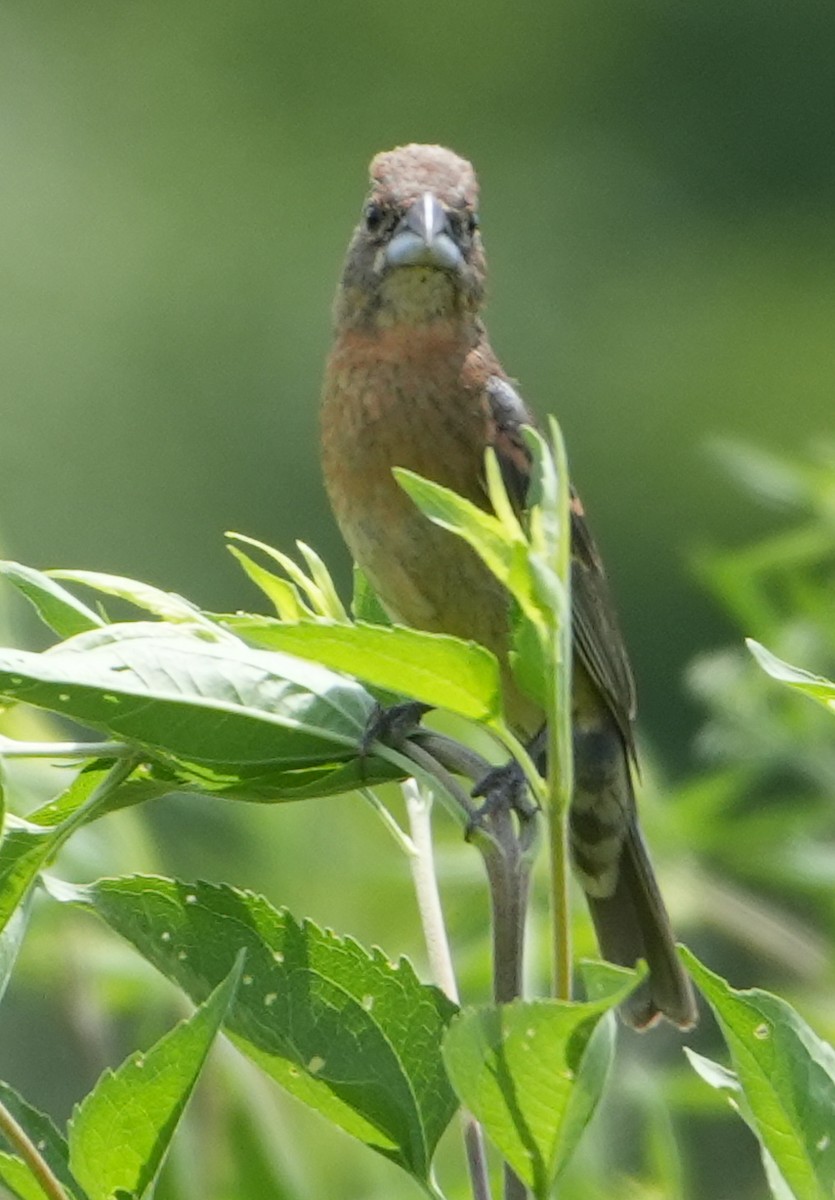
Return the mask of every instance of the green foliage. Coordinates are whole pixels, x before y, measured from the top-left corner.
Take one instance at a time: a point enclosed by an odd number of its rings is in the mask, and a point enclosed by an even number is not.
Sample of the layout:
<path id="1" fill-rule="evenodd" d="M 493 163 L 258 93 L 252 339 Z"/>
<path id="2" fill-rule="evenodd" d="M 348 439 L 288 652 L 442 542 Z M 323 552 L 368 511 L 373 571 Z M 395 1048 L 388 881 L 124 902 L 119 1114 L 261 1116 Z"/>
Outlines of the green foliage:
<path id="1" fill-rule="evenodd" d="M 823 1200 L 832 1193 L 835 1176 L 835 1146 L 832 1135 L 835 1106 L 835 1049 L 819 1038 L 787 1003 L 761 990 L 737 991 L 701 964 L 692 955 L 683 951 L 684 960 L 718 1018 L 734 1064 L 733 1074 L 692 1053 L 693 1067 L 713 1086 L 729 1092 L 744 1118 L 758 1136 L 775 1195 L 790 1195 L 800 1200 Z"/>
<path id="2" fill-rule="evenodd" d="M 210 1049 L 239 986 L 244 959 L 241 952 L 229 973 L 189 1020 L 183 1022 L 147 1051 L 133 1055 L 114 1072 L 106 1072 L 74 1112 L 68 1131 L 69 1168 L 92 1200 L 107 1200 L 121 1194 L 144 1197 L 152 1186 Z"/>
<path id="3" fill-rule="evenodd" d="M 436 989 L 420 984 L 407 961 L 393 965 L 378 950 L 370 954 L 349 939 L 342 939 L 273 909 L 264 899 L 226 887 L 149 878 L 122 878 L 75 889 L 60 888 L 58 895 L 91 908 L 197 1002 L 224 976 L 242 947 L 246 949 L 246 967 L 238 995 L 227 1020 L 227 1030 L 235 1043 L 288 1091 L 422 1180 L 427 1178 L 432 1153 L 456 1106 L 439 1058 L 441 1034 L 456 1008 Z"/>
<path id="4" fill-rule="evenodd" d="M 586 969 L 587 1001 L 537 1000 L 461 1009 L 411 968 L 231 886 L 132 874 L 75 886 L 44 874 L 98 819 L 178 790 L 255 801 L 310 798 L 405 776 L 411 745 L 364 744 L 380 691 L 432 703 L 506 739 L 497 661 L 479 646 L 390 626 L 362 577 L 348 616 L 318 555 L 300 545 L 303 567 L 255 542 L 285 574 L 275 574 L 235 547 L 237 560 L 273 603 L 278 617 L 208 613 L 182 597 L 118 576 L 6 566 L 4 573 L 63 639 L 42 654 L 0 650 L 0 694 L 82 722 L 115 741 L 56 744 L 56 757 L 81 760 L 81 769 L 61 791 L 22 817 L 7 812 L 0 850 L 0 991 L 12 973 L 38 881 L 74 910 L 91 910 L 199 1007 L 193 1018 L 100 1080 L 77 1108 L 67 1138 L 8 1087 L 2 1091 L 0 1179 L 21 1200 L 110 1200 L 164 1188 L 162 1165 L 219 1024 L 265 1077 L 412 1177 L 428 1195 L 442 1197 L 434 1167 L 459 1102 L 480 1120 L 494 1148 L 539 1200 L 611 1195 L 613 1175 L 600 1139 L 612 1093 L 613 1011 L 635 982 L 635 975 L 599 964 Z M 831 720 L 833 684 L 787 661 L 802 659 L 833 673 L 835 641 L 821 592 L 831 553 L 822 535 L 830 477 L 823 471 L 797 472 L 759 457 L 746 473 L 764 491 L 766 479 L 805 514 L 805 525 L 751 554 L 700 556 L 700 569 L 733 610 L 751 619 L 749 644 L 765 675 L 739 649 L 696 667 L 693 678 L 711 711 L 704 744 L 721 760 L 680 788 L 659 843 L 681 861 L 705 897 L 700 915 L 755 955 L 767 952 L 799 977 L 830 978 L 813 928 L 775 903 L 774 894 L 821 897 L 815 917 L 834 934 L 833 872 L 825 850 L 834 822 L 822 785 L 835 781 Z M 733 1069 L 689 1049 L 695 1073 L 728 1095 L 761 1144 L 766 1179 L 779 1200 L 823 1197 L 835 1187 L 835 1163 L 829 1131 L 835 1124 L 835 1053 L 788 1002 L 764 990 L 738 991 L 690 952 L 682 953 L 717 1018 Z M 494 517 L 413 476 L 402 481 L 433 517 L 471 542 L 512 591 L 518 610 L 515 671 L 554 713 L 559 697 L 547 680 L 565 660 L 563 610 L 568 598 L 555 567 L 564 551 L 564 476 L 540 439 L 531 442 L 540 505 L 528 527 L 518 523 L 493 463 L 487 470 Z M 686 1193 L 669 1125 L 656 1122 L 643 1180 L 617 1183 L 623 1194 L 645 1197 Z M 66 591 L 58 579 L 138 606 L 141 619 L 109 622 Z M 764 788 L 775 767 L 793 782 L 790 807 Z M 398 830 L 398 841 L 411 858 L 421 855 L 414 838 Z M 681 1093 L 697 1115 L 696 1077 Z M 823 1009 L 825 1032 L 835 1032 L 835 1016 Z M 7 737 L 5 753 L 27 753 Z"/>
<path id="5" fill-rule="evenodd" d="M 145 1053 L 133 1055 L 115 1071 L 107 1071 L 75 1111 L 65 1139 L 49 1120 L 4 1084 L 0 1084 L 0 1130 L 22 1157 L 0 1153 L 0 1177 L 21 1200 L 60 1200 L 121 1200 L 125 1197 L 141 1198 L 149 1194 L 240 979 L 242 960 L 240 955 L 232 970 L 194 1015 L 179 1025 Z"/>
<path id="6" fill-rule="evenodd" d="M 479 1118 L 491 1140 L 539 1200 L 547 1200 L 556 1178 L 568 1163 L 600 1099 L 614 1052 L 613 1007 L 625 998 L 640 978 L 633 973 L 598 964 L 597 998 L 586 1003 L 551 1001 L 518 1001 L 502 1007 L 488 1006 L 465 1011 L 453 1021 L 444 1043 L 444 1056 L 453 1085 L 467 1107 Z"/>

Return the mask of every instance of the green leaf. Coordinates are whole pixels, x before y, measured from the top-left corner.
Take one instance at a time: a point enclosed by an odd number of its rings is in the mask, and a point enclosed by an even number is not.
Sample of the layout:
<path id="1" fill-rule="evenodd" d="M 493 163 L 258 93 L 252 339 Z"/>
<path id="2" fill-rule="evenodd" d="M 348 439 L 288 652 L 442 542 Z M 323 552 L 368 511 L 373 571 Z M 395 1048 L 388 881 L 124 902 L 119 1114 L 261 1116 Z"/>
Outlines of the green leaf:
<path id="1" fill-rule="evenodd" d="M 278 615 L 282 620 L 295 621 L 313 615 L 313 611 L 302 599 L 296 586 L 288 580 L 279 577 L 260 565 L 236 546 L 228 546 L 229 550 L 255 585 L 264 593 L 273 605 Z"/>
<path id="2" fill-rule="evenodd" d="M 25 819 L 9 818 L 8 826 L 0 846 L 0 932 L 7 933 L 10 922 L 28 895 L 43 868 L 58 850 L 66 837 L 60 826 L 84 805 L 108 774 L 109 765 L 97 764 L 80 772 L 59 799 Z"/>
<path id="3" fill-rule="evenodd" d="M 197 626 L 134 622 L 80 635 L 42 654 L 0 650 L 0 694 L 59 712 L 173 760 L 181 769 L 201 765 L 232 776 L 263 773 L 269 764 L 283 768 L 313 766 L 355 756 L 375 704 L 372 698 L 358 683 L 287 655 L 255 649 L 224 631 Z"/>
<path id="4" fill-rule="evenodd" d="M 155 878 L 137 877 L 102 881 L 81 889 L 62 885 L 58 896 L 90 906 L 116 931 L 131 941 L 161 972 L 199 1002 L 226 973 L 241 947 L 247 949 L 245 974 L 227 1022 L 227 1031 L 239 1047 L 298 1098 L 420 1179 L 427 1180 L 431 1155 L 456 1106 L 440 1057 L 440 1038 L 455 1008 L 437 989 L 420 984 L 406 960 L 394 966 L 378 951 L 369 954 L 359 946 L 274 909 L 262 898 L 226 886 L 190 885 Z"/>
<path id="5" fill-rule="evenodd" d="M 0 1000 L 1 1002 L 12 973 L 28 922 L 28 906 L 24 903 L 19 903 L 10 916 L 5 919 L 0 927 Z M 2 893 L 0 893 L 0 903 L 3 903 Z"/>
<path id="6" fill-rule="evenodd" d="M 298 592 L 306 595 L 310 606 L 308 610 L 314 615 L 337 620 L 347 618 L 344 609 L 336 594 L 335 588 L 323 563 L 306 547 L 302 550 L 307 562 L 309 554 L 318 564 L 312 577 L 308 576 L 300 566 L 290 557 L 265 543 L 250 537 L 229 531 L 226 536 L 260 550 L 279 564 Z M 317 581 L 317 577 L 322 578 L 323 571 L 327 581 L 324 588 Z M 258 579 L 252 576 L 255 582 L 262 586 Z M 297 543 L 301 550 L 303 544 Z"/>
<path id="7" fill-rule="evenodd" d="M 584 1004 L 541 1000 L 467 1009 L 453 1020 L 444 1042 L 443 1053 L 452 1083 L 466 1107 L 478 1118 L 503 1157 L 539 1200 L 548 1197 L 556 1177 L 567 1163 L 600 1099 L 612 1056 L 614 1041 L 613 1020 L 603 1018 L 637 986 L 638 974 L 602 964 L 595 967 L 594 986 L 602 995 Z"/>
<path id="8" fill-rule="evenodd" d="M 323 560 L 313 549 L 301 540 L 297 540 L 296 544 L 307 565 L 312 580 L 319 589 L 324 599 L 328 615 L 331 619 L 339 621 L 348 621 L 348 615 L 339 597 L 333 580 Z"/>
<path id="9" fill-rule="evenodd" d="M 392 622 L 362 569 L 354 563 L 353 572 L 353 594 L 351 608 L 352 615 L 356 621 L 377 625 L 391 625 Z"/>
<path id="10" fill-rule="evenodd" d="M 225 622 L 236 634 L 260 645 L 300 657 L 355 676 L 375 687 L 404 694 L 435 707 L 442 707 L 475 720 L 487 720 L 500 710 L 500 674 L 497 660 L 491 652 L 473 642 L 466 642 L 448 635 L 429 633 L 401 626 L 384 626 L 316 621 L 288 623 L 266 618 L 237 616 Z"/>
<path id="11" fill-rule="evenodd" d="M 447 488 L 404 468 L 395 468 L 393 473 L 399 484 L 423 513 L 436 524 L 460 536 L 473 547 L 494 575 L 505 585 L 509 583 L 514 557 L 514 536 L 503 525 L 499 519 Z"/>
<path id="12" fill-rule="evenodd" d="M 212 625 L 196 605 L 175 593 L 165 591 L 143 582 L 124 577 L 91 571 L 64 569 L 55 569 L 48 572 L 51 579 L 61 579 L 83 585 L 100 592 L 125 600 L 139 608 L 172 623 L 182 622 Z"/>
<path id="13" fill-rule="evenodd" d="M 754 639 L 748 638 L 745 643 L 762 669 L 773 678 L 818 701 L 831 710 L 835 710 L 835 683 L 821 676 L 815 675 L 800 668 L 794 667 L 777 657 Z"/>
<path id="14" fill-rule="evenodd" d="M 5 561 L 0 563 L 0 574 L 18 589 L 34 606 L 42 620 L 60 636 L 66 638 L 85 631 L 103 626 L 105 622 L 94 612 L 44 573 L 15 562 Z"/>
<path id="15" fill-rule="evenodd" d="M 96 761 L 84 767 L 59 797 L 29 814 L 26 819 L 8 816 L 6 834 L 0 842 L 0 993 L 2 989 L 4 951 L 11 960 L 6 962 L 9 970 L 25 925 L 21 911 L 44 867 L 52 861 L 64 843 L 75 830 L 106 814 L 167 793 L 172 790 L 169 783 L 148 778 L 142 769 L 121 783 L 114 782 L 111 773 L 120 769 L 108 761 Z"/>
<path id="16" fill-rule="evenodd" d="M 86 1098 L 76 1107 L 69 1126 L 69 1159 L 72 1172 L 85 1188 L 91 1200 L 108 1200 L 122 1191 L 137 1199 L 143 1197 L 155 1180 L 208 1054 L 233 999 L 241 977 L 244 953 L 239 953 L 231 970 L 191 1018 L 181 1023 L 146 1052 L 134 1054 L 115 1071 L 106 1071 Z"/>
<path id="17" fill-rule="evenodd" d="M 728 1045 L 735 1074 L 745 1100 L 744 1112 L 763 1149 L 797 1200 L 821 1200 L 832 1195 L 835 1188 L 835 1143 L 832 1133 L 835 1123 L 835 1050 L 815 1034 L 788 1003 L 760 989 L 737 991 L 702 965 L 690 952 L 679 950 L 686 967 L 715 1012 Z M 715 1086 L 729 1087 L 728 1075 L 709 1080 Z"/>
<path id="18" fill-rule="evenodd" d="M 36 1148 L 43 1160 L 71 1198 L 75 1200 L 86 1200 L 85 1195 L 70 1171 L 68 1145 L 63 1136 L 48 1117 L 33 1107 L 6 1083 L 0 1082 L 0 1101 Z M 0 1155 L 0 1181 L 6 1184 L 25 1200 L 43 1200 L 44 1194 L 27 1167 L 19 1159 Z M 3 1138 L 0 1133 L 0 1149 L 8 1148 Z"/>

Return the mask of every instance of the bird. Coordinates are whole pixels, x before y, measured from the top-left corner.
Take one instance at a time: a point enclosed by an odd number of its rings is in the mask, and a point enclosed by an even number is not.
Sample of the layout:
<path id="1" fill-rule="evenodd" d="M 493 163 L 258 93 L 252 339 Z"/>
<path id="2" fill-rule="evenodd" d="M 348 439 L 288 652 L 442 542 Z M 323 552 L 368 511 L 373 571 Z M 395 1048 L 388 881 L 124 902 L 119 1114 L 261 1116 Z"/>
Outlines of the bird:
<path id="1" fill-rule="evenodd" d="M 377 154 L 371 162 L 369 190 L 348 247 L 334 305 L 334 335 L 325 370 L 320 420 L 323 475 L 331 506 L 345 542 L 393 621 L 478 642 L 495 652 L 502 666 L 505 711 L 515 731 L 531 739 L 542 726 L 543 714 L 516 683 L 509 665 L 509 596 L 466 542 L 428 520 L 396 482 L 393 467 L 407 468 L 490 510 L 485 479 L 485 452 L 493 447 L 509 495 L 521 514 L 526 509 L 531 462 L 521 429 L 537 422 L 492 349 L 483 318 L 487 271 L 478 211 L 479 185 L 471 163 L 440 145 L 408 144 Z M 644 1030 L 663 1018 L 684 1031 L 697 1022 L 693 988 L 676 952 L 673 932 L 638 823 L 633 778 L 637 765 L 633 677 L 603 566 L 579 498 L 571 487 L 572 725 L 575 781 L 569 820 L 572 865 L 587 900 L 602 958 L 630 968 L 644 958 L 649 973 L 620 1009 L 626 1024 Z"/>

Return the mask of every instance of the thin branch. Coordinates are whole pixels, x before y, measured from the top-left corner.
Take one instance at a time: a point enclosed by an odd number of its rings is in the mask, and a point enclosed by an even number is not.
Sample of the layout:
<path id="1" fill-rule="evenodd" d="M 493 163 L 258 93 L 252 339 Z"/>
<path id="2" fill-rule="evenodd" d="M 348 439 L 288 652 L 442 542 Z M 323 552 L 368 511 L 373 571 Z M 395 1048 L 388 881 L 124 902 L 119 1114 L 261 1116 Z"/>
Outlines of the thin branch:
<path id="1" fill-rule="evenodd" d="M 416 855 L 417 851 L 413 841 L 400 826 L 384 803 L 380 800 L 375 791 L 369 787 L 358 789 L 359 793 L 370 805 L 400 849 L 410 858 Z"/>

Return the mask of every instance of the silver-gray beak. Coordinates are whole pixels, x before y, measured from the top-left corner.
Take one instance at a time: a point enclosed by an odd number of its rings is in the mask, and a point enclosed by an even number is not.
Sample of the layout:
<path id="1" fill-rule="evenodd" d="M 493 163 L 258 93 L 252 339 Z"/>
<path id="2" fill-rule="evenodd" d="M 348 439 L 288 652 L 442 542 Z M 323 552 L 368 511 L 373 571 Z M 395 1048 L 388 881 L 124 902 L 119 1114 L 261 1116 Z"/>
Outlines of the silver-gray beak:
<path id="1" fill-rule="evenodd" d="M 386 250 L 385 257 L 388 267 L 423 266 L 455 272 L 463 266 L 463 255 L 453 236 L 446 211 L 436 196 L 430 192 L 425 192 L 412 204 L 397 228 Z"/>

